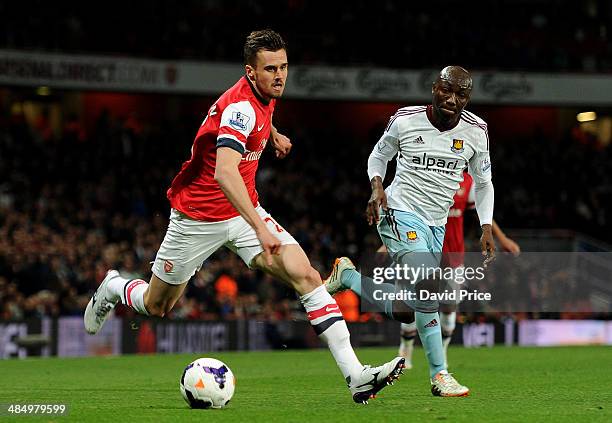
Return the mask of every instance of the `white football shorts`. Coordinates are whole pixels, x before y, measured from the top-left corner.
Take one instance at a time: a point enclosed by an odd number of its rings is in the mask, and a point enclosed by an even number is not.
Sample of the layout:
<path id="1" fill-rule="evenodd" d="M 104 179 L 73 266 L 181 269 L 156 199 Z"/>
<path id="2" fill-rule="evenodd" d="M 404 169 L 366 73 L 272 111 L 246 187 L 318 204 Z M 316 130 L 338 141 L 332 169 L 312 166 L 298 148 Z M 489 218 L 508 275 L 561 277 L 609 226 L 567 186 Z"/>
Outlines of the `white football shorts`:
<path id="1" fill-rule="evenodd" d="M 217 250 L 223 246 L 228 248 L 240 256 L 243 261 L 250 267 L 253 259 L 263 251 L 255 232 L 241 215 L 227 220 L 216 222 L 205 222 L 192 219 L 175 209 L 172 209 L 168 229 L 154 261 L 152 267 L 152 271 L 158 278 L 170 284 L 180 284 L 187 281 L 201 268 L 204 261 Z M 268 227 L 271 233 L 279 239 L 282 245 L 298 244 L 296 240 L 273 219 L 261 206 L 257 206 L 256 210 Z"/>

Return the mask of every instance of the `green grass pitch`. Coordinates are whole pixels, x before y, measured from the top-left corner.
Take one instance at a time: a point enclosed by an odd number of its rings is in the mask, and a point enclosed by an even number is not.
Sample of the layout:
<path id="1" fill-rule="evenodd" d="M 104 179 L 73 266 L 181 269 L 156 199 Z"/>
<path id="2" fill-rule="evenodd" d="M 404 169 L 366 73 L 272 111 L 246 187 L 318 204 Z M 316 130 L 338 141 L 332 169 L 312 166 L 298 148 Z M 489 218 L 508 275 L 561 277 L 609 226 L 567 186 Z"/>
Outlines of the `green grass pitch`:
<path id="1" fill-rule="evenodd" d="M 406 372 L 396 384 L 386 388 L 367 406 L 354 404 L 340 374 L 327 350 L 221 353 L 210 355 L 227 362 L 237 377 L 236 391 L 230 406 L 221 410 L 190 410 L 182 399 L 177 385 L 184 366 L 194 359 L 208 354 L 190 355 L 155 355 L 61 359 L 55 358 L 0 361 L 0 403 L 66 403 L 69 407 L 69 415 L 54 417 L 0 417 L 1 421 L 114 422 L 171 422 L 194 421 L 219 422 L 419 422 L 446 421 L 451 422 L 562 421 L 583 422 L 612 422 L 612 351 L 611 347 L 519 348 L 496 347 L 476 349 L 450 348 L 451 369 L 460 382 L 472 388 L 471 396 L 466 398 L 437 398 L 430 394 L 425 359 L 421 348 L 415 351 L 415 369 Z M 363 348 L 357 352 L 363 362 L 378 364 L 391 358 L 396 350 L 389 348 Z"/>

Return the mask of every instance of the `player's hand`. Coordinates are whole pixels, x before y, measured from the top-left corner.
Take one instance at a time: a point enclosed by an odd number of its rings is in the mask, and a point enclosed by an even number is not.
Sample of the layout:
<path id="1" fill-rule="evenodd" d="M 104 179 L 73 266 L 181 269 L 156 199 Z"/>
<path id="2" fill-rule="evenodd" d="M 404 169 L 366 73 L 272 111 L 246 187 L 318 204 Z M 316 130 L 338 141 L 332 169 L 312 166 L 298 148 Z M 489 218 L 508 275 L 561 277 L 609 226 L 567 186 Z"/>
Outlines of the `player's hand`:
<path id="1" fill-rule="evenodd" d="M 366 214 L 367 219 L 369 226 L 379 222 L 380 217 L 379 212 L 380 207 L 386 211 L 387 209 L 387 199 L 386 194 L 384 190 L 381 185 L 380 187 L 374 187 L 370 198 L 367 205 Z"/>
<path id="2" fill-rule="evenodd" d="M 281 243 L 279 239 L 277 238 L 264 226 L 260 230 L 256 232 L 258 239 L 263 249 L 264 258 L 268 266 L 270 266 L 273 264 L 272 259 L 272 255 L 277 255 L 280 253 Z"/>
<path id="3" fill-rule="evenodd" d="M 286 157 L 289 153 L 292 147 L 292 143 L 288 137 L 276 131 L 272 131 L 271 136 L 271 141 L 272 145 L 275 150 L 276 158 L 282 159 Z"/>
<path id="4" fill-rule="evenodd" d="M 498 240 L 500 244 L 503 251 L 507 252 L 512 253 L 515 257 L 520 255 L 521 251 L 520 246 L 513 240 L 507 237 L 503 237 L 505 238 L 498 238 Z"/>
<path id="5" fill-rule="evenodd" d="M 495 260 L 495 251 L 496 249 L 493 237 L 491 225 L 487 224 L 482 226 L 483 231 L 480 240 L 482 255 L 486 257 L 483 262 L 483 267 L 487 267 L 489 263 Z"/>

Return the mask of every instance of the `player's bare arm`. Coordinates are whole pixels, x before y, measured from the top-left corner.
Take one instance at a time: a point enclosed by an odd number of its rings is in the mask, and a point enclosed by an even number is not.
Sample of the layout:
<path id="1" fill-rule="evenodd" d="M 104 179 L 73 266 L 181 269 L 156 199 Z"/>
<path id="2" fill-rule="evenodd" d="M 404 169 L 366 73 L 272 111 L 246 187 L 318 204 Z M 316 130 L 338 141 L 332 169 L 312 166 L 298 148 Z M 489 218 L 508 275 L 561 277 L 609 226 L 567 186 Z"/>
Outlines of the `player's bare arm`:
<path id="1" fill-rule="evenodd" d="M 496 248 L 492 232 L 492 224 L 483 224 L 482 227 L 482 234 L 480 240 L 482 254 L 486 257 L 482 265 L 486 268 L 495 258 L 495 254 Z"/>
<path id="2" fill-rule="evenodd" d="M 499 243 L 503 251 L 512 253 L 514 256 L 518 256 L 521 252 L 520 246 L 513 240 L 507 236 L 494 219 L 492 225 L 492 231 L 495 238 Z"/>
<path id="3" fill-rule="evenodd" d="M 275 150 L 276 158 L 282 159 L 286 157 L 289 153 L 292 147 L 292 143 L 288 137 L 282 134 L 272 125 L 271 129 L 270 140 L 272 146 Z"/>
<path id="4" fill-rule="evenodd" d="M 492 182 L 490 180 L 475 186 L 475 206 L 481 223 L 482 233 L 480 240 L 481 250 L 485 259 L 482 266 L 487 267 L 495 258 L 495 254 L 496 248 L 494 240 L 492 227 L 493 217 L 492 219 L 493 212 L 494 190 Z"/>
<path id="5" fill-rule="evenodd" d="M 275 236 L 271 234 L 267 227 L 258 214 L 252 204 L 244 181 L 238 170 L 242 155 L 234 149 L 226 147 L 219 147 L 217 151 L 215 174 L 215 179 L 228 199 L 240 214 L 255 231 L 264 251 L 264 255 L 268 265 L 272 264 L 271 254 L 278 254 L 280 249 L 281 243 Z"/>
<path id="6" fill-rule="evenodd" d="M 377 223 L 380 218 L 379 213 L 380 206 L 383 210 L 387 210 L 387 198 L 383 187 L 382 178 L 379 176 L 375 176 L 371 181 L 371 185 L 372 191 L 370 199 L 369 199 L 366 211 L 366 215 L 369 226 Z"/>
<path id="7" fill-rule="evenodd" d="M 485 267 L 495 259 L 495 251 L 496 249 L 494 240 L 492 227 L 494 202 L 494 188 L 491 179 L 485 179 L 475 185 L 475 206 L 480 222 L 482 230 L 482 234 L 480 240 L 482 254 L 486 257 L 482 265 Z M 477 160 L 476 155 L 470 162 L 470 167 L 477 175 L 480 171 L 482 163 L 489 163 L 488 152 L 483 154 L 481 158 Z"/>

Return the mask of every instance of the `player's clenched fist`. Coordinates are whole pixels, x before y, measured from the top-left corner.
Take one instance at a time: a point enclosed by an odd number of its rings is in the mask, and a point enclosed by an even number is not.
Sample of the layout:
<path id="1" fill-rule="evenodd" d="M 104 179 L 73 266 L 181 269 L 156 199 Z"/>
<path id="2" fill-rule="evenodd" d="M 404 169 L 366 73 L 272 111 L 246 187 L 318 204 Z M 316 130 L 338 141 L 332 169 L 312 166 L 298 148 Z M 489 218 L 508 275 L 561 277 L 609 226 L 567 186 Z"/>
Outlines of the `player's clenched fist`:
<path id="1" fill-rule="evenodd" d="M 272 145 L 275 150 L 276 157 L 282 159 L 288 155 L 292 147 L 292 143 L 288 137 L 280 133 L 274 129 L 271 134 L 271 141 Z"/>

